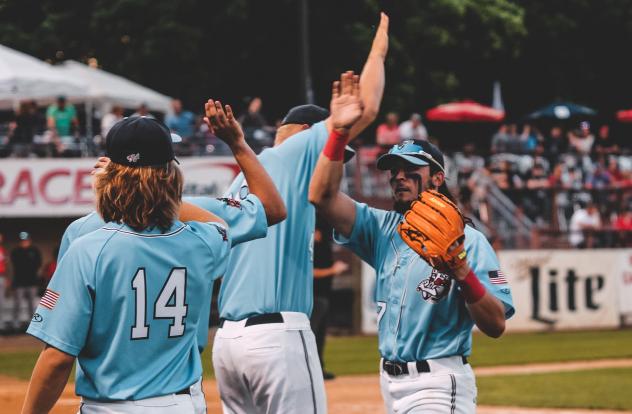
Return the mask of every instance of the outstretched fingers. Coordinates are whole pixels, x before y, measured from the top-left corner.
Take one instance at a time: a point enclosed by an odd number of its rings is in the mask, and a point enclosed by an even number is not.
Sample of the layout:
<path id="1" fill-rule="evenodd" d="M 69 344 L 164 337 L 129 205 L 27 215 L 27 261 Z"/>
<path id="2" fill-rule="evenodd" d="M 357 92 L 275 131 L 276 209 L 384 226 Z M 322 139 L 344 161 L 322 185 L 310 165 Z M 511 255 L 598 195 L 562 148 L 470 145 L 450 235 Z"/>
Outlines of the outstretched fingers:
<path id="1" fill-rule="evenodd" d="M 217 116 L 219 125 L 224 126 L 226 126 L 228 122 L 224 110 L 220 101 L 216 101 L 215 104 L 215 108 L 217 112 Z"/>
<path id="2" fill-rule="evenodd" d="M 334 81 L 332 85 L 332 99 L 337 99 L 340 95 L 340 81 Z"/>
<path id="3" fill-rule="evenodd" d="M 355 97 L 359 98 L 360 96 L 360 85 L 359 80 L 360 82 L 360 76 L 358 75 L 354 75 L 353 78 L 352 93 Z"/>
<path id="4" fill-rule="evenodd" d="M 344 95 L 351 95 L 353 92 L 353 71 L 347 71 L 341 75 L 341 89 L 343 90 L 340 92 Z"/>
<path id="5" fill-rule="evenodd" d="M 227 118 L 229 122 L 233 122 L 235 119 L 233 111 L 231 106 L 227 104 L 226 106 L 225 104 L 225 110 Z"/>

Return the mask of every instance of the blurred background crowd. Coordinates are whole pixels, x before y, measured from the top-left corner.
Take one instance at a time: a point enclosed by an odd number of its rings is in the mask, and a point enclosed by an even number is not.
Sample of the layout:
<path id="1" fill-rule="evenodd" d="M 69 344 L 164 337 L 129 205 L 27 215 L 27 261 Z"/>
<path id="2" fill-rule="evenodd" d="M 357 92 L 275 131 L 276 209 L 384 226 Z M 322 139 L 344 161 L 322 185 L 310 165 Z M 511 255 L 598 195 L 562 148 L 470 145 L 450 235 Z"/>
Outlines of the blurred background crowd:
<path id="1" fill-rule="evenodd" d="M 594 111 L 585 114 L 573 113 L 574 104 L 554 104 L 551 117 L 541 110 L 517 119 L 439 122 L 426 122 L 420 113 L 401 115 L 395 112 L 386 112 L 382 120 L 355 143 L 358 155 L 348 169 L 348 190 L 361 198 L 387 202 L 390 196 L 387 176 L 375 170 L 375 159 L 393 146 L 410 139 L 430 140 L 445 151 L 449 185 L 467 214 L 471 215 L 500 248 L 553 247 L 610 247 L 631 245 L 632 223 L 632 129 L 623 121 L 596 116 Z M 134 109 L 113 105 L 108 113 L 93 112 L 92 125 L 88 136 L 85 107 L 76 107 L 61 96 L 50 106 L 39 106 L 33 101 L 21 102 L 17 110 L 5 113 L 0 128 L 0 157 L 24 158 L 75 157 L 95 157 L 104 154 L 104 137 L 113 124 L 125 116 L 136 115 L 161 117 L 172 131 L 184 138 L 176 149 L 179 156 L 208 156 L 229 155 L 229 149 L 207 129 L 200 110 L 187 110 L 179 99 L 172 99 L 169 113 L 151 112 L 144 103 Z M 245 98 L 236 108 L 249 144 L 258 152 L 272 145 L 280 119 L 269 120 L 264 114 L 262 97 Z M 571 111 L 564 119 L 556 118 L 554 109 Z"/>

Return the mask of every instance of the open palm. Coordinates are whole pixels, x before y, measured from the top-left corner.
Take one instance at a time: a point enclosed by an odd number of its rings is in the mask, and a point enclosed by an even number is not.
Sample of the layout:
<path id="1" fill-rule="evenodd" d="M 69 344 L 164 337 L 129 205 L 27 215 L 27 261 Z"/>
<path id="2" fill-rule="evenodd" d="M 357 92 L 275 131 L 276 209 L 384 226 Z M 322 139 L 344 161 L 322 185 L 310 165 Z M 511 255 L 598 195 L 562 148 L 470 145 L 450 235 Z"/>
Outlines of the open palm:
<path id="1" fill-rule="evenodd" d="M 349 129 L 359 120 L 363 113 L 362 102 L 359 93 L 359 78 L 350 71 L 342 74 L 340 81 L 335 81 L 333 85 L 332 96 L 330 107 L 332 122 L 334 128 Z"/>

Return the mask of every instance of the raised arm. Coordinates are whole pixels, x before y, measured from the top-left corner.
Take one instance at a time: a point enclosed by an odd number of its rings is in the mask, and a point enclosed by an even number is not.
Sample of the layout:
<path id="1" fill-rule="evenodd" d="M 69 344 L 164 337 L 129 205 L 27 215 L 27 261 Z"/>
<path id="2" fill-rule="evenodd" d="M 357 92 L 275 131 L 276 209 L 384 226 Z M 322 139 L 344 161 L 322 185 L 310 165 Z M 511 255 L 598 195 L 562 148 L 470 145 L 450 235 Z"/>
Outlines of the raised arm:
<path id="1" fill-rule="evenodd" d="M 246 143 L 241 127 L 235 118 L 231 108 L 228 104 L 223 108 L 221 102 L 210 99 L 205 105 L 206 116 L 204 120 L 213 133 L 229 145 L 239 166 L 243 173 L 251 193 L 255 194 L 260 200 L 265 209 L 268 225 L 273 225 L 285 219 L 287 215 L 285 205 L 274 183 L 257 158 L 255 153 Z"/>
<path id="2" fill-rule="evenodd" d="M 330 119 L 332 127 L 329 138 L 320 156 L 310 183 L 309 200 L 336 230 L 346 237 L 350 236 L 356 218 L 355 204 L 351 198 L 339 191 L 343 170 L 344 149 L 350 133 L 363 116 L 359 79 L 351 72 L 347 72 L 341 75 L 341 80 L 334 82 L 330 107 Z"/>
<path id="3" fill-rule="evenodd" d="M 372 46 L 360 76 L 360 96 L 364 110 L 360 119 L 354 124 L 349 133 L 347 140 L 350 141 L 356 137 L 370 124 L 374 121 L 378 114 L 383 94 L 385 83 L 385 75 L 384 62 L 388 49 L 388 34 L 389 18 L 385 13 L 381 13 L 380 23 L 373 40 Z M 328 133 L 332 131 L 334 127 L 330 116 L 327 122 Z"/>

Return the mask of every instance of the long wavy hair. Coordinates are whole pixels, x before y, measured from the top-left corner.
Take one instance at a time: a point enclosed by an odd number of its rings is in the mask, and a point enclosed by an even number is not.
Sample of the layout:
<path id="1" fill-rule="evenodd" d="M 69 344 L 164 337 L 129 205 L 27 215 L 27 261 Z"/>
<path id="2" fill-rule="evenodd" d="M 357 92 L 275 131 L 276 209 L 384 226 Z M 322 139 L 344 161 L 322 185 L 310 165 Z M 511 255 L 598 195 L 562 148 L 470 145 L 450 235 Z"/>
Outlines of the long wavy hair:
<path id="1" fill-rule="evenodd" d="M 169 229 L 177 217 L 181 201 L 183 185 L 183 175 L 172 160 L 163 166 L 129 167 L 111 162 L 95 177 L 96 205 L 98 212 L 106 222 L 124 223 L 136 231 L 140 231 L 155 227 L 159 228 L 163 233 Z"/>

